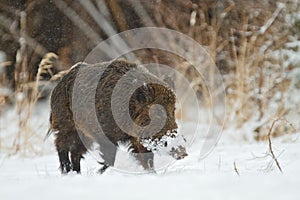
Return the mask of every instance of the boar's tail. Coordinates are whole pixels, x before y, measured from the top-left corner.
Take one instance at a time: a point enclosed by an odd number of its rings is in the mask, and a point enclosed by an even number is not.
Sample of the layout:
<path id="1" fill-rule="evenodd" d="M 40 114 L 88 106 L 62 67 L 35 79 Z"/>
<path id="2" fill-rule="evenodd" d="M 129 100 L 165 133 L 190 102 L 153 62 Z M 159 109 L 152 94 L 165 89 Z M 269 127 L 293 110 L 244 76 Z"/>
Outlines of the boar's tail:
<path id="1" fill-rule="evenodd" d="M 44 142 L 47 138 L 48 140 L 48 138 L 52 133 L 51 125 L 52 123 L 52 113 L 50 113 L 50 121 L 49 119 L 50 123 L 50 128 L 48 130 L 44 139 Z"/>
<path id="2" fill-rule="evenodd" d="M 49 128 L 45 137 L 44 136 L 44 141 L 48 139 L 48 138 L 52 133 L 51 129 Z"/>

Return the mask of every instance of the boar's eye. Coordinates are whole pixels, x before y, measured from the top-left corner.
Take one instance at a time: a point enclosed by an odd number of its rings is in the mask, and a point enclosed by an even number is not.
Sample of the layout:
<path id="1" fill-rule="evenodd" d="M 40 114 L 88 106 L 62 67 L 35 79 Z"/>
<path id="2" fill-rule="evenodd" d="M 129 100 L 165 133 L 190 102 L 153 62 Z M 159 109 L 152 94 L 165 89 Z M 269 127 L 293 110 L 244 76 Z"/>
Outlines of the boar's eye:
<path id="1" fill-rule="evenodd" d="M 141 126 L 146 126 L 150 124 L 150 119 L 147 117 L 143 117 L 142 121 L 141 122 Z"/>
<path id="2" fill-rule="evenodd" d="M 143 103 L 151 103 L 153 101 L 154 91 L 152 87 L 147 84 L 144 85 L 136 90 L 134 94 L 134 96 L 138 102 Z"/>
<path id="3" fill-rule="evenodd" d="M 145 93 L 141 92 L 142 91 L 138 91 L 136 92 L 135 93 L 135 97 L 137 101 L 141 103 L 145 103 L 147 99 L 146 98 Z"/>

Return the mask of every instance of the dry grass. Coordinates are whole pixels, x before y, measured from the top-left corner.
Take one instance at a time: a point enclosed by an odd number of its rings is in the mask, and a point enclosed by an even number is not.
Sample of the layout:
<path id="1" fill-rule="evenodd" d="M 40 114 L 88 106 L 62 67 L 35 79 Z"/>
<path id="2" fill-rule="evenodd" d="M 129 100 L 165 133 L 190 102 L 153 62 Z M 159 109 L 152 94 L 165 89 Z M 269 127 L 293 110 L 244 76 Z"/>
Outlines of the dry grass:
<path id="1" fill-rule="evenodd" d="M 21 47 L 17 50 L 15 61 L 14 80 L 15 90 L 2 95 L 0 99 L 2 99 L 2 103 L 0 105 L 0 112 L 8 104 L 12 104 L 15 106 L 17 117 L 15 123 L 18 127 L 17 131 L 13 137 L 11 145 L 7 144 L 0 145 L 9 155 L 19 154 L 17 155 L 41 154 L 40 148 L 36 148 L 37 144 L 42 145 L 44 137 L 42 134 L 36 132 L 38 127 L 33 127 L 32 123 L 30 123 L 31 117 L 33 113 L 37 102 L 43 92 L 44 88 L 49 84 L 51 80 L 47 81 L 45 86 L 40 89 L 40 81 L 42 78 L 41 74 L 48 73 L 52 76 L 51 67 L 51 62 L 49 56 L 55 56 L 51 54 L 47 54 L 41 62 L 38 68 L 38 72 L 34 81 L 30 81 L 28 67 L 30 63 L 28 57 L 28 44 L 26 40 L 26 14 L 21 12 L 20 15 L 20 27 L 18 35 L 20 35 L 19 42 Z M 13 62 L 8 61 L 1 64 L 3 67 L 7 67 Z M 1 82 L 3 83 L 7 82 L 4 72 Z M 5 87 L 4 83 L 1 87 Z M 0 139 L 1 141 L 5 139 Z"/>
<path id="2" fill-rule="evenodd" d="M 299 3 L 295 1 L 283 1 L 277 4 L 272 1 L 267 6 L 261 1 L 223 1 L 221 6 L 210 0 L 201 1 L 197 4 L 189 1 L 167 1 L 160 1 L 155 4 L 147 1 L 140 3 L 133 1 L 126 2 L 132 4 L 132 9 L 139 14 L 139 23 L 145 25 L 164 26 L 184 33 L 190 36 L 205 47 L 223 75 L 226 89 L 226 127 L 242 128 L 246 127 L 253 130 L 254 136 L 257 140 L 265 139 L 269 123 L 274 119 L 283 117 L 290 111 L 285 106 L 287 92 L 289 88 L 290 81 L 286 76 L 290 69 L 283 67 L 284 57 L 274 57 L 274 51 L 284 48 L 289 39 L 291 27 L 286 22 L 284 17 L 291 13 L 299 12 Z M 43 139 L 34 131 L 29 122 L 37 102 L 43 91 L 39 87 L 41 83 L 43 73 L 48 73 L 52 79 L 56 78 L 48 65 L 40 65 L 36 75 L 31 78 L 33 59 L 48 52 L 46 48 L 28 34 L 30 28 L 26 26 L 28 18 L 25 11 L 21 12 L 8 9 L 9 16 L 17 13 L 17 22 L 0 13 L 0 33 L 6 33 L 19 44 L 17 52 L 13 59 L 0 63 L 0 68 L 6 69 L 14 62 L 14 91 L 8 94 L 0 94 L 0 115 L 4 107 L 11 102 L 16 106 L 18 118 L 17 124 L 18 130 L 9 151 L 15 153 L 25 152 L 29 149 L 34 150 L 33 143 Z M 89 40 L 95 45 L 102 40 L 102 36 L 109 36 L 127 28 L 135 27 L 128 18 L 128 13 L 122 8 L 123 4 L 118 1 L 99 1 L 95 2 L 91 0 L 83 1 L 77 5 L 73 4 L 66 0 L 62 1 L 54 0 L 54 4 L 81 33 L 80 37 L 86 37 L 83 41 Z M 192 86 L 199 94 L 203 101 L 203 107 L 208 110 L 211 106 L 210 95 L 205 85 L 204 78 L 194 70 L 192 65 L 179 58 L 169 58 L 163 54 L 147 51 L 135 54 L 141 60 L 167 64 L 171 62 L 174 67 L 188 78 Z M 273 136 L 279 136 L 285 133 L 295 132 L 286 123 L 278 124 L 272 131 Z M 0 73 L 0 86 L 7 87 L 8 78 L 4 73 Z M 213 68 L 206 66 L 204 61 L 203 67 L 209 71 L 210 77 L 215 73 Z M 99 2 L 108 2 L 102 7 L 98 7 Z M 0 137 L 0 149 L 5 147 Z M 18 24 L 17 27 L 10 27 L 11 24 Z M 50 79 L 45 85 L 52 83 Z M 111 23 L 112 17 L 116 23 Z"/>
<path id="3" fill-rule="evenodd" d="M 190 22 L 183 30 L 206 48 L 209 52 L 210 56 L 217 65 L 224 77 L 227 99 L 226 98 L 227 113 L 226 126 L 233 126 L 240 128 L 255 120 L 257 125 L 250 127 L 254 131 L 259 132 L 257 139 L 263 137 L 264 133 L 263 129 L 267 127 L 266 123 L 272 119 L 285 116 L 289 111 L 284 104 L 290 81 L 286 76 L 289 70 L 282 67 L 283 60 L 273 55 L 274 51 L 282 49 L 287 42 L 290 32 L 284 18 L 291 11 L 287 2 L 283 3 L 271 4 L 268 10 L 264 10 L 265 6 L 263 2 L 256 2 L 254 6 L 250 3 L 240 1 L 224 3 L 222 8 L 216 11 L 214 5 L 209 4 L 210 1 L 203 1 L 208 3 L 200 5 L 192 5 L 189 20 L 185 19 L 181 21 L 171 20 L 165 22 L 170 26 L 181 31 L 182 21 Z M 204 108 L 211 106 L 210 101 L 210 96 L 204 83 L 204 78 L 194 70 L 192 65 L 177 58 L 177 69 L 188 77 L 192 87 L 201 93 Z M 214 72 L 208 61 L 206 66 L 201 66 L 210 71 L 212 77 Z M 173 7 L 165 8 L 161 8 L 170 11 Z M 211 15 L 211 12 L 218 12 L 217 15 Z"/>
<path id="4" fill-rule="evenodd" d="M 287 43 L 290 33 L 284 18 L 290 11 L 288 2 L 274 4 L 267 12 L 261 2 L 257 2 L 256 6 L 261 7 L 259 9 L 251 7 L 247 10 L 241 10 L 239 11 L 241 4 L 230 4 L 223 8 L 218 18 L 207 19 L 209 8 L 205 9 L 195 9 L 195 13 L 200 13 L 198 19 L 201 23 L 201 28 L 206 33 L 202 34 L 198 34 L 197 29 L 192 28 L 190 34 L 195 36 L 196 40 L 204 43 L 208 48 L 210 54 L 217 64 L 219 63 L 220 54 L 224 55 L 226 66 L 224 77 L 227 97 L 227 115 L 226 126 L 240 128 L 247 126 L 248 122 L 257 121 L 256 125 L 247 127 L 257 132 L 256 139 L 263 139 L 266 135 L 263 129 L 267 128 L 267 122 L 275 118 L 280 118 L 288 114 L 289 110 L 285 106 L 286 98 L 286 94 L 289 88 L 290 81 L 286 76 L 290 70 L 283 68 L 283 58 L 273 56 L 273 52 L 284 48 L 285 43 Z M 239 13 L 240 20 L 236 26 L 223 27 L 231 22 L 228 18 L 231 14 L 237 12 Z M 276 136 L 287 133 L 286 129 Z M 257 18 L 251 16 L 256 12 Z M 244 1 L 243 6 L 247 7 L 247 3 Z M 290 128 L 288 126 L 288 132 L 292 132 Z M 200 77 L 198 85 L 201 85 Z M 220 64 L 218 69 L 222 70 Z M 230 37 L 223 37 L 227 34 Z M 191 18 L 194 16 L 192 12 Z"/>

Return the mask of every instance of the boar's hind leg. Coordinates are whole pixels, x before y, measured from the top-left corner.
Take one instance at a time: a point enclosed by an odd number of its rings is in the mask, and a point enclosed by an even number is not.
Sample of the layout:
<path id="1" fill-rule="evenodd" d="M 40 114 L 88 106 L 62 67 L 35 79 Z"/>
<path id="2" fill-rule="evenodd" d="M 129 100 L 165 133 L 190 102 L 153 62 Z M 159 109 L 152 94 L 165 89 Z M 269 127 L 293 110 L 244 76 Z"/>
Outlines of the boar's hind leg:
<path id="1" fill-rule="evenodd" d="M 117 148 L 117 146 L 112 143 L 106 144 L 107 143 L 103 143 L 101 144 L 100 145 L 100 149 L 102 156 L 101 156 L 104 161 L 99 163 L 103 165 L 103 167 L 98 171 L 102 174 L 109 166 L 114 166 L 116 154 Z"/>
<path id="2" fill-rule="evenodd" d="M 58 150 L 58 153 L 60 164 L 61 173 L 64 174 L 68 173 L 71 169 L 71 164 L 69 158 L 69 152 L 65 150 Z"/>
<path id="3" fill-rule="evenodd" d="M 55 143 L 59 158 L 60 164 L 60 169 L 62 174 L 66 174 L 67 173 L 72 169 L 72 165 L 69 158 L 70 149 L 73 143 L 73 135 L 71 134 L 67 131 L 59 131 L 57 135 L 56 136 Z"/>
<path id="4" fill-rule="evenodd" d="M 68 141 L 64 138 L 66 138 L 64 132 L 58 132 L 60 133 L 56 135 L 55 143 L 59 158 L 60 164 L 60 169 L 62 174 L 64 174 L 68 173 L 71 169 L 71 163 L 69 159 L 69 150 Z"/>

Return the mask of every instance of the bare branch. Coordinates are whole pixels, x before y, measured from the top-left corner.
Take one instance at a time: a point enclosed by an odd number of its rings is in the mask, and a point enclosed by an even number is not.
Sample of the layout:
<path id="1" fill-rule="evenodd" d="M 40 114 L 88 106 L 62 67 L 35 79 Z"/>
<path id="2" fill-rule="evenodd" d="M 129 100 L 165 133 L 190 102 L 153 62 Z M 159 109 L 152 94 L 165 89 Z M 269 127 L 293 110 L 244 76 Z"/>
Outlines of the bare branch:
<path id="1" fill-rule="evenodd" d="M 273 23 L 280 13 L 285 6 L 285 4 L 283 3 L 279 3 L 277 8 L 270 19 L 269 19 L 265 25 L 260 28 L 259 33 L 261 35 L 263 35 L 269 28 Z"/>
<path id="2" fill-rule="evenodd" d="M 133 7 L 139 17 L 142 21 L 145 26 L 150 27 L 155 27 L 155 25 L 152 20 L 150 16 L 148 14 L 146 10 L 143 5 L 142 5 L 140 1 L 130 0 L 128 0 Z"/>
<path id="3" fill-rule="evenodd" d="M 39 55 L 43 55 L 48 52 L 48 50 L 38 42 L 34 39 L 29 36 L 28 36 L 25 32 L 23 36 L 26 42 L 26 43 L 30 48 L 35 49 L 36 49 L 36 51 Z M 20 30 L 11 30 L 10 25 L 13 24 L 13 20 L 10 19 L 2 15 L 0 15 L 0 26 L 1 24 L 4 28 L 4 29 L 8 31 L 14 39 L 15 41 L 19 41 L 21 37 L 21 36 L 15 33 L 15 31 L 20 32 Z"/>
<path id="4" fill-rule="evenodd" d="M 234 170 L 239 177 L 240 175 L 236 165 L 236 162 L 234 162 Z"/>
<path id="5" fill-rule="evenodd" d="M 97 45 L 102 39 L 100 38 L 98 33 L 93 30 L 88 23 L 83 20 L 78 14 L 63 1 L 59 0 L 55 0 L 53 1 L 57 8 L 69 18 L 74 24 L 75 25 L 90 39 L 93 43 Z"/>
<path id="6" fill-rule="evenodd" d="M 274 160 L 277 166 L 281 173 L 283 173 L 282 168 L 281 168 L 279 163 L 273 151 L 271 139 L 271 134 L 274 126 L 276 122 L 280 120 L 281 119 L 275 119 L 272 124 L 270 128 L 267 136 L 268 136 L 269 149 L 273 160 Z"/>

